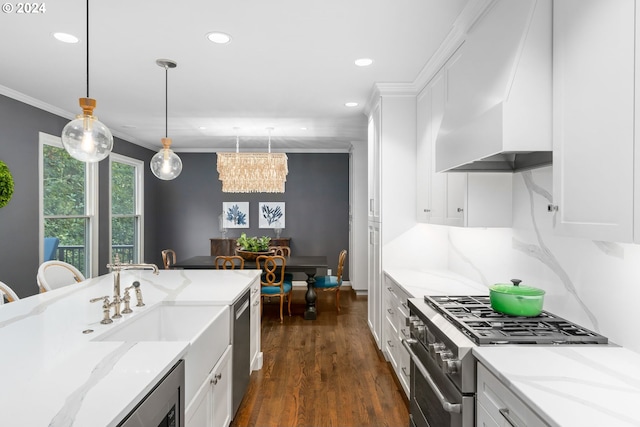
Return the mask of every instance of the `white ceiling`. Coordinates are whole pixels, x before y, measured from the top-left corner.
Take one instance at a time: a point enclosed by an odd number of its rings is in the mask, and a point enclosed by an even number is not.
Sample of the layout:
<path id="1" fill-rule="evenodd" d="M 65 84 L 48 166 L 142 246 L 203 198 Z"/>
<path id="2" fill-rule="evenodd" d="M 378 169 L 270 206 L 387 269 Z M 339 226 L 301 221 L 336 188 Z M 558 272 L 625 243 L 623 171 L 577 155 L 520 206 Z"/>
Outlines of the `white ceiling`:
<path id="1" fill-rule="evenodd" d="M 172 138 L 174 151 L 235 150 L 235 127 L 239 127 L 240 149 L 266 148 L 267 127 L 272 127 L 272 151 L 327 150 L 345 151 L 353 142 L 366 141 L 365 107 L 375 83 L 412 83 L 448 33 L 467 0 L 192 0 L 186 1 L 90 0 L 90 96 L 98 101 L 94 114 L 119 137 L 148 148 L 159 149 L 165 133 L 165 71 L 154 62 L 161 57 L 176 60 L 178 67 L 169 71 L 168 137 Z M 40 14 L 1 13 L 0 21 L 0 92 L 69 118 L 79 113 L 78 98 L 86 96 L 86 0 L 58 0 L 44 3 L 47 11 Z M 215 45 L 205 37 L 211 31 L 225 31 L 234 37 L 229 45 Z M 64 44 L 51 37 L 55 31 L 78 35 L 80 44 Z M 354 65 L 355 58 L 370 57 L 375 63 L 365 69 Z M 343 106 L 346 101 L 358 101 L 356 109 Z"/>

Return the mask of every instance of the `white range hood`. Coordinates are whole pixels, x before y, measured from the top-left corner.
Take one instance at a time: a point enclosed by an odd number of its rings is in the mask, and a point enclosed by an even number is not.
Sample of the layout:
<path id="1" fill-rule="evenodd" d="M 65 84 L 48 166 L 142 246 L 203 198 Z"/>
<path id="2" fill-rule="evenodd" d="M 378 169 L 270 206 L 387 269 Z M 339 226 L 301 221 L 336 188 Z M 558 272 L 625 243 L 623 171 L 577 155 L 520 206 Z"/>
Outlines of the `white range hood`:
<path id="1" fill-rule="evenodd" d="M 552 157 L 552 50 L 552 21 L 550 0 L 503 0 L 495 2 L 471 29 L 459 51 L 445 66 L 447 94 L 441 124 L 436 141 L 436 171 L 496 171 L 511 172 L 550 164 Z"/>

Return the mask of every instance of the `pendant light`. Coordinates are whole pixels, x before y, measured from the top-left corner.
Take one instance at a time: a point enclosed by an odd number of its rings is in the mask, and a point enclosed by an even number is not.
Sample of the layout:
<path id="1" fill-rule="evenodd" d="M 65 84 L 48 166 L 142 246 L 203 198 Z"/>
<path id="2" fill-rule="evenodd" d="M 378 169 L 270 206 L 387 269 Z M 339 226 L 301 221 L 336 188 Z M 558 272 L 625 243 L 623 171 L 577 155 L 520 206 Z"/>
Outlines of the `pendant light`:
<path id="1" fill-rule="evenodd" d="M 163 180 L 172 180 L 179 176 L 182 170 L 182 163 L 180 158 L 170 148 L 172 142 L 168 135 L 168 68 L 174 68 L 178 65 L 175 61 L 166 59 L 158 59 L 156 62 L 157 65 L 165 69 L 165 138 L 161 138 L 163 148 L 152 157 L 150 164 L 151 169 L 155 176 Z"/>
<path id="2" fill-rule="evenodd" d="M 67 152 L 74 158 L 83 162 L 92 163 L 100 161 L 107 157 L 113 148 L 113 137 L 109 129 L 92 114 L 96 106 L 96 100 L 91 98 L 89 94 L 89 0 L 87 0 L 86 5 L 86 86 L 87 98 L 79 98 L 79 104 L 83 113 L 67 124 L 63 129 L 61 137 L 63 145 Z"/>

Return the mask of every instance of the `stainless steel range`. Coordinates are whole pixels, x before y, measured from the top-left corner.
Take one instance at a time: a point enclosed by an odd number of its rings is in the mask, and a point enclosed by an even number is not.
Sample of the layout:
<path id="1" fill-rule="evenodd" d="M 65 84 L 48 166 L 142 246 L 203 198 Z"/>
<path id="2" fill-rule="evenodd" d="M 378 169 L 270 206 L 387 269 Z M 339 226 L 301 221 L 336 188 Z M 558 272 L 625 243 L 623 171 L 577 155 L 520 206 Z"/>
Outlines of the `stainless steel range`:
<path id="1" fill-rule="evenodd" d="M 488 296 L 425 296 L 424 299 L 415 298 L 409 299 L 410 317 L 408 321 L 410 328 L 410 338 L 402 340 L 411 357 L 410 415 L 412 427 L 424 427 L 473 426 L 475 418 L 476 362 L 472 354 L 473 347 L 477 345 L 492 345 L 496 346 L 517 344 L 532 345 L 599 345 L 608 343 L 607 338 L 580 326 L 545 311 L 536 317 L 514 317 L 501 314 L 492 310 Z"/>

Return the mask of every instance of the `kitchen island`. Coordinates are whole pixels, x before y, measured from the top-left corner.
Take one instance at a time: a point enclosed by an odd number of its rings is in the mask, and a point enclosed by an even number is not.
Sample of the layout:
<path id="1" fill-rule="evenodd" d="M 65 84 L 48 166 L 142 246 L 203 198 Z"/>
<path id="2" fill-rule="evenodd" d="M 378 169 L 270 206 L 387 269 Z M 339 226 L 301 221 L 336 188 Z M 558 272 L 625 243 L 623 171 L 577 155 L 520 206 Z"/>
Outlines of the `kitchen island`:
<path id="1" fill-rule="evenodd" d="M 228 271 L 211 271 L 161 270 L 158 276 L 148 271 L 130 271 L 121 272 L 122 289 L 136 281 L 140 281 L 145 307 L 135 307 L 135 296 L 131 305 L 134 311 L 108 325 L 100 324 L 103 314 L 100 302 L 93 304 L 88 300 L 113 295 L 113 276 L 109 274 L 50 292 L 36 295 L 0 307 L 0 365 L 3 369 L 0 384 L 0 410 L 4 426 L 116 426 L 172 367 L 176 362 L 189 354 L 190 341 L 146 341 L 134 342 L 100 341 L 101 337 L 135 319 L 162 303 L 230 306 L 256 283 L 260 272 L 256 270 Z M 221 336 L 228 336 L 229 330 L 222 331 Z"/>

